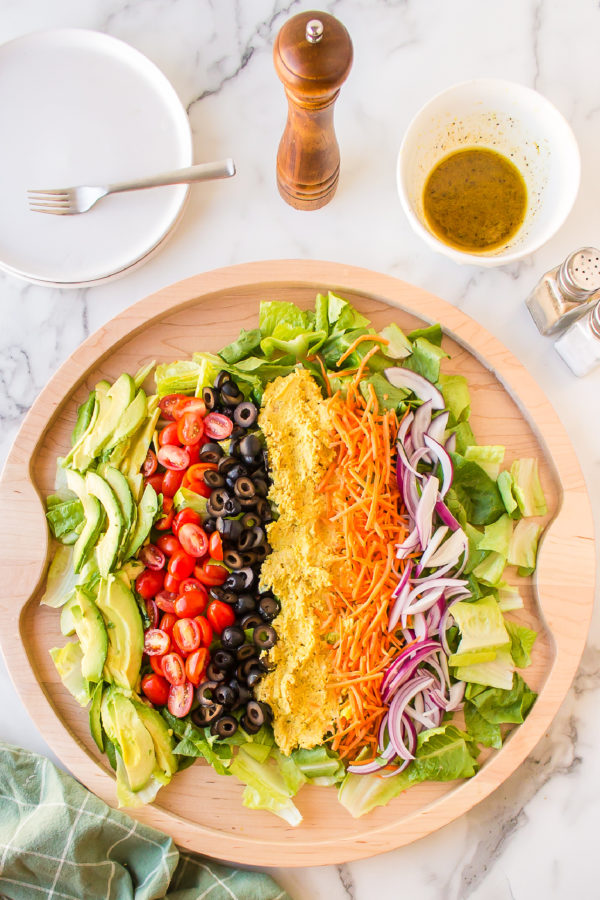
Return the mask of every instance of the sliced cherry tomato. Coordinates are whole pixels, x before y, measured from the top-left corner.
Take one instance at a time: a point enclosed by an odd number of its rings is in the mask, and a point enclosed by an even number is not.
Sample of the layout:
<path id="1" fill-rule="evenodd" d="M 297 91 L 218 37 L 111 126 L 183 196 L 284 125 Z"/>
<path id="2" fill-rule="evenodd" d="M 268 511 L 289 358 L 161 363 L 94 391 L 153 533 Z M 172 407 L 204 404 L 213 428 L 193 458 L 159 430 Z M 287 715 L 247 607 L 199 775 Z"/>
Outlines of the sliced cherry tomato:
<path id="1" fill-rule="evenodd" d="M 188 413 L 198 414 L 203 418 L 206 413 L 206 405 L 201 397 L 187 397 L 183 400 L 173 409 L 173 415 L 174 419 L 178 420 Z"/>
<path id="2" fill-rule="evenodd" d="M 166 535 L 162 535 L 157 539 L 156 543 L 158 547 L 166 556 L 170 556 L 182 548 L 175 536 L 171 534 Z M 177 517 L 178 516 L 174 516 L 174 523 Z"/>
<path id="3" fill-rule="evenodd" d="M 177 434 L 179 442 L 184 445 L 193 445 L 199 443 L 204 434 L 204 428 L 203 419 L 200 414 L 192 412 L 185 412 L 177 422 Z"/>
<path id="4" fill-rule="evenodd" d="M 164 571 L 160 570 L 146 569 L 138 575 L 135 581 L 135 589 L 140 596 L 145 600 L 154 598 L 159 591 L 163 588 L 164 578 Z"/>
<path id="5" fill-rule="evenodd" d="M 179 685 L 172 685 L 169 692 L 168 705 L 169 712 L 174 716 L 180 718 L 185 717 L 191 709 L 194 695 L 194 687 L 189 681 Z"/>
<path id="6" fill-rule="evenodd" d="M 186 523 L 191 523 L 199 525 L 203 522 L 201 515 L 190 508 L 186 507 L 178 512 L 175 516 L 173 522 L 173 531 L 177 534 L 181 526 Z"/>
<path id="7" fill-rule="evenodd" d="M 190 654 L 185 662 L 186 675 L 188 680 L 195 686 L 199 685 L 203 679 L 204 673 L 210 659 L 210 653 L 206 647 L 201 647 Z"/>
<path id="8" fill-rule="evenodd" d="M 199 590 L 188 590 L 180 594 L 174 602 L 174 611 L 176 615 L 183 618 L 200 616 L 204 611 L 208 603 L 208 594 L 201 585 Z"/>
<path id="9" fill-rule="evenodd" d="M 159 405 L 163 419 L 172 420 L 174 419 L 173 411 L 174 407 L 181 407 L 183 403 L 189 399 L 185 394 L 171 394 L 165 396 L 159 401 Z"/>
<path id="10" fill-rule="evenodd" d="M 162 662 L 163 656 L 154 655 L 149 657 L 150 664 L 154 672 L 162 677 L 163 677 Z"/>
<path id="11" fill-rule="evenodd" d="M 163 658 L 162 666 L 164 676 L 171 685 L 182 685 L 185 681 L 185 668 L 184 661 L 178 652 L 169 652 Z"/>
<path id="12" fill-rule="evenodd" d="M 217 469 L 217 464 L 213 463 L 196 463 L 188 469 L 185 477 L 187 481 L 196 480 L 203 480 L 204 472 L 210 469 L 216 471 Z"/>
<path id="13" fill-rule="evenodd" d="M 195 619 L 200 629 L 201 635 L 201 647 L 209 648 L 213 639 L 213 630 L 211 625 L 207 619 L 203 616 L 197 616 Z"/>
<path id="14" fill-rule="evenodd" d="M 145 483 L 146 485 L 150 484 L 157 494 L 162 493 L 162 485 L 164 473 L 157 473 L 145 479 Z"/>
<path id="15" fill-rule="evenodd" d="M 171 443 L 169 444 L 164 444 L 160 449 L 158 453 L 158 462 L 166 468 L 176 470 L 183 470 L 188 468 L 189 464 L 189 455 L 183 448 Z"/>
<path id="16" fill-rule="evenodd" d="M 178 594 L 165 589 L 156 594 L 155 601 L 158 609 L 166 613 L 174 613 L 174 602 L 177 598 Z"/>
<path id="17" fill-rule="evenodd" d="M 150 448 L 147 453 L 146 457 L 142 465 L 141 470 L 142 474 L 146 477 L 152 476 L 156 472 L 158 463 L 157 462 L 157 458 L 154 452 Z"/>
<path id="18" fill-rule="evenodd" d="M 206 614 L 208 620 L 214 631 L 220 635 L 224 628 L 233 625 L 235 621 L 235 614 L 231 606 L 218 600 L 213 600 L 208 606 Z"/>
<path id="19" fill-rule="evenodd" d="M 205 482 L 198 479 L 193 479 L 188 481 L 187 485 L 185 485 L 188 489 L 199 495 L 208 499 L 213 491 Z"/>
<path id="20" fill-rule="evenodd" d="M 200 647 L 201 639 L 200 629 L 194 618 L 186 617 L 177 620 L 173 627 L 173 639 L 182 654 L 187 655 Z"/>
<path id="21" fill-rule="evenodd" d="M 149 629 L 145 632 L 144 639 L 144 652 L 149 656 L 161 656 L 168 652 L 170 647 L 170 638 L 168 634 L 160 629 Z"/>
<path id="22" fill-rule="evenodd" d="M 141 686 L 142 691 L 145 695 L 154 705 L 161 706 L 166 705 L 169 697 L 170 686 L 166 679 L 160 675 L 156 674 L 150 674 L 142 677 Z"/>
<path id="23" fill-rule="evenodd" d="M 204 586 L 196 579 L 192 577 L 181 581 L 179 589 L 180 594 L 184 593 L 191 590 L 198 590 L 206 592 Z"/>
<path id="24" fill-rule="evenodd" d="M 188 522 L 181 525 L 178 531 L 178 538 L 182 546 L 183 550 L 191 556 L 197 558 L 205 556 L 208 550 L 209 543 L 208 538 L 203 528 L 199 525 Z"/>
<path id="25" fill-rule="evenodd" d="M 162 507 L 163 511 L 163 516 L 153 524 L 157 530 L 164 531 L 169 530 L 172 524 L 174 515 L 173 502 L 172 498 L 163 495 Z"/>
<path id="26" fill-rule="evenodd" d="M 178 619 L 176 615 L 169 612 L 165 612 L 161 618 L 160 623 L 160 629 L 169 635 L 169 637 L 172 637 L 173 628 Z"/>
<path id="27" fill-rule="evenodd" d="M 233 422 L 227 416 L 220 413 L 211 412 L 204 418 L 204 427 L 206 435 L 213 440 L 223 440 L 229 437 L 233 429 Z"/>
<path id="28" fill-rule="evenodd" d="M 165 555 L 158 547 L 153 544 L 147 544 L 141 548 L 138 557 L 148 569 L 157 570 L 163 569 L 166 563 Z"/>
<path id="29" fill-rule="evenodd" d="M 188 453 L 190 460 L 190 466 L 194 465 L 199 463 L 199 458 L 200 450 L 204 437 L 199 442 L 193 445 L 186 445 L 184 448 Z"/>
<path id="30" fill-rule="evenodd" d="M 168 572 L 175 578 L 181 580 L 189 577 L 193 573 L 195 562 L 195 558 L 182 550 L 172 555 L 168 564 Z"/>
<path id="31" fill-rule="evenodd" d="M 210 557 L 215 560 L 221 562 L 223 559 L 223 545 L 221 536 L 218 531 L 214 531 L 210 536 L 209 541 L 209 547 Z"/>
<path id="32" fill-rule="evenodd" d="M 179 595 L 179 591 L 180 579 L 175 577 L 168 572 L 165 576 L 164 588 L 168 591 Z"/>
<path id="33" fill-rule="evenodd" d="M 230 572 L 223 566 L 209 561 L 201 565 L 196 565 L 194 569 L 194 576 L 205 585 L 212 586 L 218 586 L 224 583 Z"/>
<path id="34" fill-rule="evenodd" d="M 151 599 L 146 599 L 145 604 L 147 613 L 150 620 L 150 628 L 156 628 L 158 625 L 159 616 L 159 612 L 157 604 L 155 600 Z"/>
<path id="35" fill-rule="evenodd" d="M 167 445 L 173 445 L 177 446 L 181 443 L 178 438 L 177 423 L 172 421 L 159 432 L 158 441 L 160 447 Z M 158 457 L 158 461 L 160 461 L 160 457 Z"/>
<path id="36" fill-rule="evenodd" d="M 183 480 L 184 474 L 184 470 L 178 470 L 168 469 L 164 474 L 162 488 L 163 495 L 171 498 L 175 496 L 181 485 Z"/>

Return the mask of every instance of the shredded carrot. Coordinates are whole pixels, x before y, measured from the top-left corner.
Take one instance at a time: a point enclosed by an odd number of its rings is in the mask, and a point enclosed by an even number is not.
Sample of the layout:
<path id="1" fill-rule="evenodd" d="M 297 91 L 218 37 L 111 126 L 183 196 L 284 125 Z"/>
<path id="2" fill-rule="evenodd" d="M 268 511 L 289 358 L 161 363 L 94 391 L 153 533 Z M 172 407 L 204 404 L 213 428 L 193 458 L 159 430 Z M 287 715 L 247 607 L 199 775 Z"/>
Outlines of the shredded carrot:
<path id="1" fill-rule="evenodd" d="M 340 366 L 342 362 L 350 356 L 361 342 L 369 341 L 385 345 L 389 344 L 388 340 L 377 335 L 363 334 L 356 338 L 336 363 L 336 368 Z"/>
<path id="2" fill-rule="evenodd" d="M 381 685 L 386 668 L 404 645 L 399 636 L 387 633 L 387 618 L 393 592 L 408 560 L 396 560 L 395 546 L 406 538 L 408 518 L 396 483 L 394 442 L 399 422 L 394 411 L 381 410 L 373 387 L 369 384 L 366 400 L 359 389 L 360 378 L 369 359 L 379 348 L 374 346 L 364 357 L 343 398 L 338 392 L 328 402 L 333 431 L 332 444 L 337 447 L 336 457 L 322 480 L 319 490 L 326 494 L 329 520 L 336 525 L 338 536 L 332 568 L 334 586 L 327 596 L 327 616 L 321 624 L 322 634 L 335 635 L 331 650 L 330 686 L 339 698 L 339 711 L 330 740 L 332 748 L 351 761 L 362 751 L 366 760 L 376 756 L 379 726 L 387 708 L 381 697 Z M 348 350 L 339 362 L 352 352 L 361 340 L 377 340 L 373 335 L 362 335 Z"/>

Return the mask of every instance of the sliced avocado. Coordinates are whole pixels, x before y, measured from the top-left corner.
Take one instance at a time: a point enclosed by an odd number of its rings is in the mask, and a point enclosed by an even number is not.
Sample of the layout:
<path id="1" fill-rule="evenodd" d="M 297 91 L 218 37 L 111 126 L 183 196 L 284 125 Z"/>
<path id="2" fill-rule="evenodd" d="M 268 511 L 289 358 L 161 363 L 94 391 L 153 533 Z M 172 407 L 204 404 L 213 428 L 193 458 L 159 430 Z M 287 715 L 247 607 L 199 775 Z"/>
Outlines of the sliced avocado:
<path id="1" fill-rule="evenodd" d="M 153 361 L 140 368 L 134 377 L 136 388 L 140 388 L 143 384 L 146 379 L 150 374 L 156 365 L 156 360 Z"/>
<path id="2" fill-rule="evenodd" d="M 156 755 L 153 740 L 143 721 L 139 715 L 133 702 L 119 692 L 114 692 L 108 707 L 112 706 L 114 724 L 123 762 L 125 766 L 131 790 L 135 792 L 143 788 L 148 781 L 157 765 Z"/>
<path id="3" fill-rule="evenodd" d="M 104 753 L 104 738 L 101 721 L 101 704 L 104 686 L 103 682 L 99 680 L 94 689 L 92 695 L 92 701 L 89 713 L 89 720 L 90 730 L 93 738 L 100 751 Z"/>
<path id="4" fill-rule="evenodd" d="M 167 777 L 171 777 L 178 770 L 178 761 L 173 752 L 174 742 L 173 738 L 164 719 L 159 712 L 137 701 L 133 701 L 137 712 L 152 738 L 158 765 Z"/>
<path id="5" fill-rule="evenodd" d="M 111 438 L 127 408 L 133 401 L 135 394 L 135 384 L 132 378 L 127 374 L 122 374 L 108 391 L 105 397 L 101 398 L 101 407 L 94 427 L 85 440 L 83 446 L 83 453 L 92 459 L 99 455 Z"/>
<path id="6" fill-rule="evenodd" d="M 115 494 L 120 507 L 124 522 L 124 528 L 120 546 L 123 548 L 128 541 L 129 534 L 137 518 L 137 506 L 135 502 L 128 482 L 125 476 L 117 469 L 109 465 L 104 468 L 103 476 L 110 486 Z"/>
<path id="7" fill-rule="evenodd" d="M 134 596 L 122 580 L 110 574 L 107 579 L 102 579 L 99 584 L 97 603 L 105 621 L 108 638 L 108 647 L 105 668 L 105 678 L 123 688 L 134 692 L 139 677 L 144 643 L 144 636 L 141 616 Z"/>
<path id="8" fill-rule="evenodd" d="M 151 528 L 158 510 L 158 498 L 152 486 L 147 484 L 138 507 L 138 512 L 137 521 L 134 529 L 130 536 L 124 557 L 127 559 L 135 555 L 145 540 Z"/>
<path id="9" fill-rule="evenodd" d="M 130 483 L 132 478 L 138 478 L 140 471 L 148 452 L 156 427 L 161 410 L 154 404 L 155 396 L 148 399 L 148 409 L 149 417 L 146 421 L 130 439 L 130 444 L 126 455 L 119 467 L 129 479 Z M 156 407 L 151 411 L 152 404 Z"/>
<path id="10" fill-rule="evenodd" d="M 101 724 L 108 741 L 117 746 L 117 749 L 119 749 L 116 729 L 114 719 L 112 700 L 115 689 L 111 687 L 107 687 L 102 694 L 100 706 L 100 712 Z"/>
<path id="11" fill-rule="evenodd" d="M 119 422 L 110 439 L 110 445 L 114 446 L 135 433 L 147 417 L 147 400 L 145 392 L 140 388 L 134 398 L 120 418 Z"/>
<path id="12" fill-rule="evenodd" d="M 126 587 L 130 588 L 139 574 L 143 571 L 145 567 L 143 563 L 135 559 L 130 559 L 115 573 L 115 577 L 117 577 L 124 581 Z"/>
<path id="13" fill-rule="evenodd" d="M 106 577 L 115 565 L 124 530 L 124 519 L 118 502 L 114 492 L 106 480 L 99 476 L 96 472 L 88 471 L 85 478 L 85 482 L 88 493 L 94 496 L 100 501 L 108 519 L 108 525 L 105 533 L 96 545 L 96 555 L 100 575 Z"/>
<path id="14" fill-rule="evenodd" d="M 77 418 L 71 438 L 71 443 L 73 447 L 79 439 L 87 430 L 90 425 L 96 405 L 96 398 L 95 391 L 91 391 L 88 396 L 87 400 L 82 403 L 78 408 L 77 414 Z"/>
<path id="15" fill-rule="evenodd" d="M 106 397 L 110 388 L 109 382 L 105 381 L 100 381 L 95 387 L 94 391 L 95 397 L 95 404 L 89 424 L 84 432 L 74 445 L 63 463 L 64 466 L 70 466 L 79 471 L 84 471 L 91 465 L 93 458 L 85 449 L 87 442 L 93 433 L 97 422 L 102 413 L 103 408 L 106 409 Z"/>
<path id="16" fill-rule="evenodd" d="M 67 485 L 78 497 L 82 504 L 84 516 L 84 526 L 74 546 L 73 555 L 73 564 L 75 573 L 79 573 L 96 543 L 103 523 L 102 507 L 97 498 L 88 492 L 84 478 L 76 471 L 68 469 L 66 473 Z"/>
<path id="17" fill-rule="evenodd" d="M 105 624 L 99 609 L 90 594 L 80 587 L 75 587 L 76 601 L 72 608 L 72 613 L 78 638 L 80 642 L 83 654 L 81 666 L 83 677 L 89 682 L 98 682 L 102 680 L 102 674 L 107 655 L 108 639 Z"/>
<path id="18" fill-rule="evenodd" d="M 49 651 L 55 666 L 63 684 L 81 706 L 86 707 L 89 701 L 89 695 L 88 686 L 81 672 L 82 652 L 79 642 L 68 642 L 63 648 L 53 648 Z"/>

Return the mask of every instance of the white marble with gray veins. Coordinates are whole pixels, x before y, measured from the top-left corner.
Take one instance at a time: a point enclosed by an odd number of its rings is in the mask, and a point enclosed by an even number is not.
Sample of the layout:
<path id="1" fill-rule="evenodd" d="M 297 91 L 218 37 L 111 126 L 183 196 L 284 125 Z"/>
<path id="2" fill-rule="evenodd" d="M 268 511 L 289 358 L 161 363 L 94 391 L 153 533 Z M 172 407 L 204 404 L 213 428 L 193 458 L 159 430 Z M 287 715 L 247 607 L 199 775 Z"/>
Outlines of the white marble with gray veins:
<path id="1" fill-rule="evenodd" d="M 280 200 L 274 181 L 275 153 L 285 117 L 285 98 L 272 66 L 272 42 L 286 17 L 311 6 L 279 0 L 25 0 L 0 0 L 0 41 L 40 28 L 75 26 L 101 30 L 129 42 L 152 59 L 171 80 L 190 113 L 197 161 L 233 155 L 240 174 L 231 182 L 195 188 L 182 223 L 171 241 L 146 265 L 115 282 L 86 290 L 64 291 L 31 286 L 0 274 L 0 455 L 3 459 L 28 407 L 54 371 L 88 334 L 128 305 L 164 285 L 206 269 L 262 258 L 317 258 L 357 264 L 402 277 L 447 299 L 487 327 L 517 355 L 548 393 L 576 446 L 595 509 L 600 511 L 600 369 L 583 380 L 575 379 L 530 320 L 522 301 L 540 274 L 580 245 L 600 245 L 598 150 L 600 145 L 599 4 L 590 0 L 508 0 L 496 4 L 471 0 L 335 0 L 322 5 L 345 23 L 354 41 L 355 63 L 336 107 L 336 128 L 342 154 L 341 179 L 335 200 L 320 212 L 295 212 Z M 417 897 L 421 900 L 546 900 L 599 897 L 597 836 L 600 795 L 600 623 L 596 613 L 579 674 L 551 728 L 525 764 L 502 787 L 469 814 L 422 841 L 386 855 L 338 867 L 273 871 L 296 900 L 371 900 L 376 897 Z M 538 89 L 557 105 L 572 125 L 582 150 L 582 191 L 568 220 L 551 243 L 523 262 L 499 269 L 462 268 L 433 253 L 412 233 L 398 203 L 395 187 L 395 158 L 406 124 L 424 101 L 449 84 L 478 76 L 506 77 Z M 22 706 L 0 662 L 3 704 L 0 737 L 52 755 Z"/>

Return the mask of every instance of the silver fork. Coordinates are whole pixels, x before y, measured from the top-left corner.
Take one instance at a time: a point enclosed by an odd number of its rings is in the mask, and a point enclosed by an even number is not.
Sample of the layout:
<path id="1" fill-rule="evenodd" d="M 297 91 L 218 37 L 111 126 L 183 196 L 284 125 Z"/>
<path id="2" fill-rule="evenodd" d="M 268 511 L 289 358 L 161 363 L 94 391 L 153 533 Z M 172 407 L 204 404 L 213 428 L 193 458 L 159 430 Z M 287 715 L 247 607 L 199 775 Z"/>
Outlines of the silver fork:
<path id="1" fill-rule="evenodd" d="M 98 186 L 80 186 L 48 190 L 28 190 L 28 200 L 31 211 L 59 215 L 71 215 L 87 212 L 101 199 L 109 194 L 175 184 L 186 184 L 230 177 L 236 174 L 235 164 L 232 158 L 221 161 L 205 163 L 148 177 L 143 179 Z"/>

